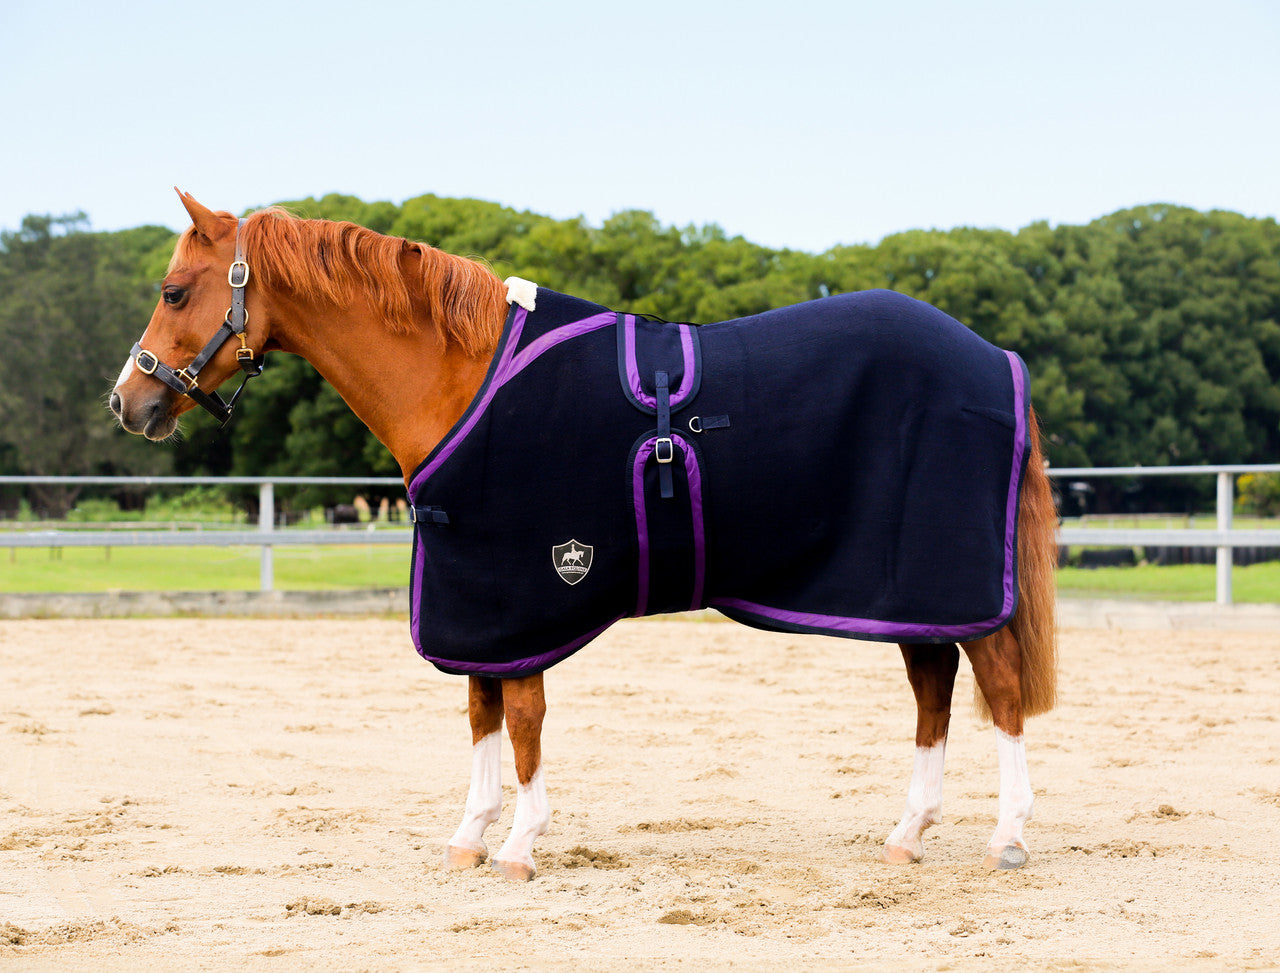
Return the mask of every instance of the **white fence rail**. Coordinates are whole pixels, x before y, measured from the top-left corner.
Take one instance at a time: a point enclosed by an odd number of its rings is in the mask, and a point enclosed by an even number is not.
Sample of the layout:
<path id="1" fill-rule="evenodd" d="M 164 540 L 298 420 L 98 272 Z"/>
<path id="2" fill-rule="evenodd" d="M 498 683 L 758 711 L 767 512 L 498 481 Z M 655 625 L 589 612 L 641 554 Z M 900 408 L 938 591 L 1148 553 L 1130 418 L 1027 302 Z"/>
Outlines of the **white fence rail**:
<path id="1" fill-rule="evenodd" d="M 412 539 L 412 528 L 349 529 L 345 528 L 277 530 L 275 523 L 275 486 L 403 487 L 403 481 L 394 477 L 184 477 L 0 476 L 0 485 L 145 486 L 249 485 L 259 488 L 259 519 L 257 531 L 215 528 L 196 530 L 48 530 L 28 529 L 0 531 L 0 547 L 261 546 L 260 587 L 264 592 L 274 589 L 273 548 L 287 545 L 408 544 Z M 1232 603 L 1232 548 L 1280 546 L 1280 530 L 1233 528 L 1234 477 L 1247 473 L 1280 473 L 1280 464 L 1252 465 L 1082 468 L 1049 468 L 1049 475 L 1056 480 L 1080 480 L 1104 477 L 1215 476 L 1217 481 L 1216 529 L 1119 529 L 1063 526 L 1058 533 L 1060 545 L 1203 547 L 1216 549 L 1216 601 L 1221 604 Z"/>
<path id="2" fill-rule="evenodd" d="M 1216 547 L 1216 602 L 1224 605 L 1233 603 L 1232 575 L 1234 547 L 1280 546 L 1280 530 L 1238 530 L 1233 528 L 1235 476 L 1247 473 L 1280 473 L 1280 464 L 1252 465 L 1139 467 L 1078 468 L 1049 468 L 1050 476 L 1058 480 L 1104 477 L 1189 476 L 1215 475 L 1216 479 L 1216 529 L 1123 529 L 1064 527 L 1059 530 L 1059 542 L 1064 545 Z"/>
<path id="3" fill-rule="evenodd" d="M 278 546 L 405 544 L 412 541 L 412 528 L 351 529 L 338 527 L 313 530 L 277 530 L 275 522 L 275 486 L 340 486 L 354 489 L 363 486 L 392 486 L 403 490 L 403 479 L 390 477 L 186 477 L 66 476 L 62 477 L 0 476 L 0 485 L 149 486 L 257 486 L 259 490 L 258 530 L 212 528 L 195 530 L 124 531 L 118 530 L 24 530 L 0 531 L 0 547 L 34 547 L 215 546 L 260 546 L 260 591 L 274 590 L 274 548 Z"/>

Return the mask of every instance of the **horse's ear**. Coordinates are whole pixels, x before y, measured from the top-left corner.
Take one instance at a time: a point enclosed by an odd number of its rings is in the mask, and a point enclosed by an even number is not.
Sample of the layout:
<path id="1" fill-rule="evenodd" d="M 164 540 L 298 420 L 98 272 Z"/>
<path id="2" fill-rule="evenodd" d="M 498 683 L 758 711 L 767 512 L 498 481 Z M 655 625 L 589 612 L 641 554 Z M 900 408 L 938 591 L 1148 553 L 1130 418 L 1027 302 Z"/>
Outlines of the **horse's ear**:
<path id="1" fill-rule="evenodd" d="M 217 241 L 230 234 L 234 227 L 234 220 L 230 223 L 199 203 L 193 196 L 174 187 L 184 207 L 190 216 L 197 232 L 211 241 Z"/>

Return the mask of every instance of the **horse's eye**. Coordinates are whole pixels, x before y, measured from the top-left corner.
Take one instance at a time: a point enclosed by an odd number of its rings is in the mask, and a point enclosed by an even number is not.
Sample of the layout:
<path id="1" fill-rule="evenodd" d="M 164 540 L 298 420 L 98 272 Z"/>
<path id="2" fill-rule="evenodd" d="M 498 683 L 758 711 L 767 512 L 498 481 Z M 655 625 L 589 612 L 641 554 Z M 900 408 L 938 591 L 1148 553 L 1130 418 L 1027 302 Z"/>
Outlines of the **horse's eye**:
<path id="1" fill-rule="evenodd" d="M 185 291 L 180 287 L 174 286 L 164 287 L 162 293 L 163 299 L 166 304 L 172 306 L 179 304 L 185 296 Z"/>

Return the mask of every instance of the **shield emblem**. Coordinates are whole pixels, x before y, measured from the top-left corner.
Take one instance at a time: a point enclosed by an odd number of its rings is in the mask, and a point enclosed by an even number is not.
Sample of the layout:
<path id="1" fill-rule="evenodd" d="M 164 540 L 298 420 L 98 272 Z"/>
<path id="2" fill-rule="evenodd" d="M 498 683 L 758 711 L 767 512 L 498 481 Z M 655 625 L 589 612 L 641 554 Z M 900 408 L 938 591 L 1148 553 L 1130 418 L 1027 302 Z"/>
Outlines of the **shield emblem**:
<path id="1" fill-rule="evenodd" d="M 571 539 L 570 541 L 552 548 L 553 566 L 561 578 L 570 585 L 575 585 L 585 577 L 590 569 L 593 557 L 593 547 Z"/>

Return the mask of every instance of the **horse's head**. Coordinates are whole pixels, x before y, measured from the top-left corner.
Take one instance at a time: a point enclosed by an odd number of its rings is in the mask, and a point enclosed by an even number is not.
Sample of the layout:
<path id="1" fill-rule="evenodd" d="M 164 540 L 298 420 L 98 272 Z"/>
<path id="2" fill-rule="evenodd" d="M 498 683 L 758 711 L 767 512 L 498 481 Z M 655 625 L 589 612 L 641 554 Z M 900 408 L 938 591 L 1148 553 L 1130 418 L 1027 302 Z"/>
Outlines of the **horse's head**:
<path id="1" fill-rule="evenodd" d="M 140 341 L 135 345 L 109 398 L 110 408 L 127 431 L 162 441 L 174 432 L 179 416 L 199 403 L 225 423 L 231 408 L 213 391 L 239 370 L 251 376 L 261 370 L 261 353 L 265 340 L 263 323 L 255 320 L 253 329 L 248 327 L 249 309 L 245 303 L 250 270 L 238 252 L 240 221 L 227 212 L 212 212 L 186 193 L 178 193 L 194 224 L 181 236 L 161 288 L 160 300 Z"/>

